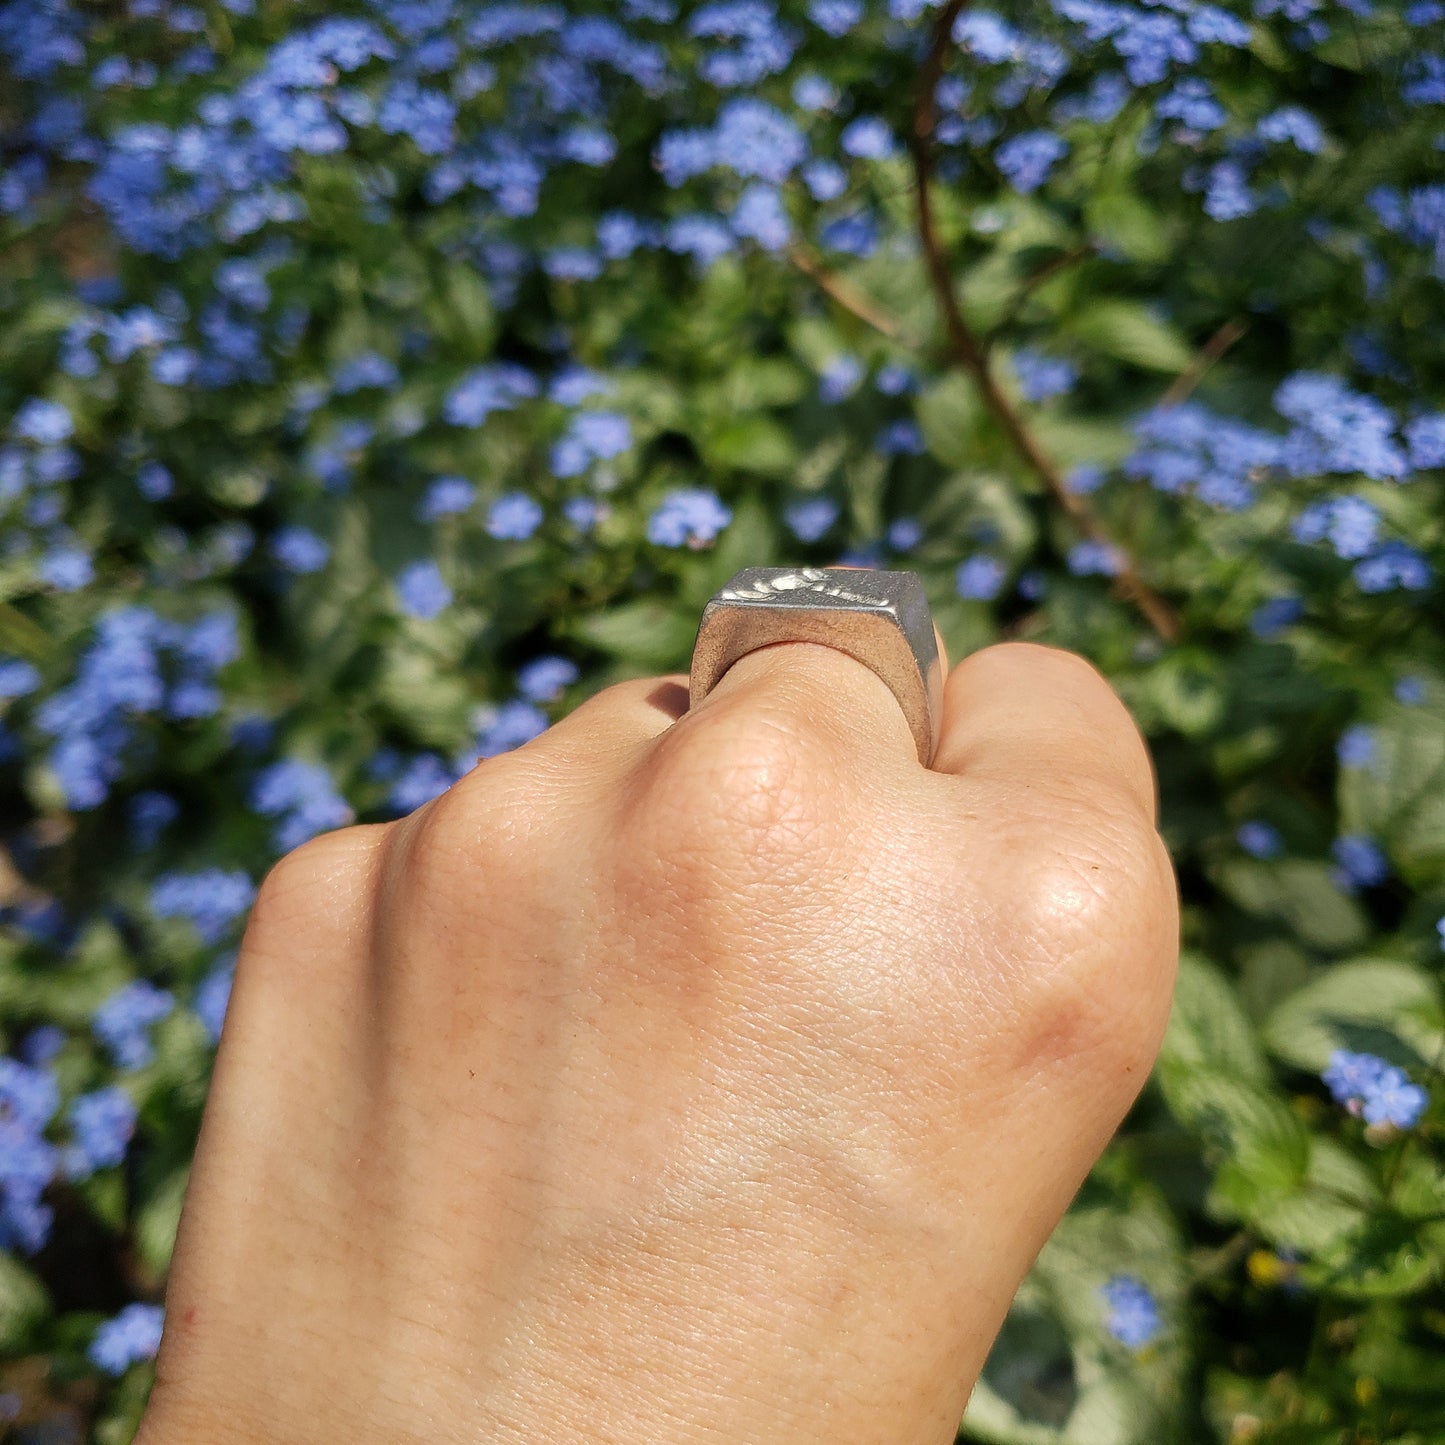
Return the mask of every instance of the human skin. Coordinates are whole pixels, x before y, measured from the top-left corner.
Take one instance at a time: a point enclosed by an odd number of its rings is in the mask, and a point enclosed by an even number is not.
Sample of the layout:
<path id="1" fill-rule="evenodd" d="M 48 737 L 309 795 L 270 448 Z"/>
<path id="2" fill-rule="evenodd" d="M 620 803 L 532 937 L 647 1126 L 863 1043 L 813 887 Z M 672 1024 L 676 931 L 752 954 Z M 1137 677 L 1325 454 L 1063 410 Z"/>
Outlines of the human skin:
<path id="1" fill-rule="evenodd" d="M 606 689 L 523 749 L 491 759 L 409 818 L 322 835 L 282 860 L 264 882 L 246 932 L 170 1277 L 165 1337 L 139 1445 L 449 1442 L 947 1442 L 1017 1285 L 1144 1082 L 1166 1022 L 1179 936 L 1174 874 L 1156 829 L 1156 791 L 1145 743 L 1110 686 L 1079 657 L 1026 643 L 975 652 L 948 675 L 942 740 L 931 770 L 921 767 L 899 704 L 873 672 L 829 647 L 789 642 L 745 656 L 692 712 L 682 678 L 645 679 Z"/>

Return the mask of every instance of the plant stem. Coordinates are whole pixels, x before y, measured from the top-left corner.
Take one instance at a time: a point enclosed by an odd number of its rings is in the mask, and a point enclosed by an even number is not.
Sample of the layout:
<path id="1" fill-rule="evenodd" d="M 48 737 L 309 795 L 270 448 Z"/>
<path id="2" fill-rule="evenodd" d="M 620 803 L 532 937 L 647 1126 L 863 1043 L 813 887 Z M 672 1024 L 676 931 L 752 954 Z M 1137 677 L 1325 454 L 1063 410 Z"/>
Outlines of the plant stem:
<path id="1" fill-rule="evenodd" d="M 1050 259 L 1025 278 L 998 321 L 982 342 L 986 352 L 1011 327 L 1034 294 L 1048 280 L 1072 266 L 1094 255 L 1097 247 L 1087 242 Z"/>
<path id="2" fill-rule="evenodd" d="M 1180 634 L 1179 619 L 1164 599 L 1143 580 L 1132 558 L 1110 539 L 1082 496 L 1069 491 L 1059 470 L 997 382 L 988 361 L 987 350 L 964 319 L 954 291 L 948 263 L 938 236 L 933 205 L 932 139 L 935 125 L 935 94 L 956 20 L 969 0 L 948 0 L 936 23 L 930 48 L 922 66 L 915 106 L 911 148 L 914 165 L 919 236 L 931 283 L 941 309 L 948 341 L 956 362 L 969 374 L 1015 452 L 1042 481 L 1056 503 L 1086 536 L 1109 546 L 1123 561 L 1116 582 L 1162 639 L 1172 644 Z"/>
<path id="3" fill-rule="evenodd" d="M 1191 1281 L 1196 1286 L 1206 1280 L 1231 1272 L 1248 1253 L 1253 1240 L 1252 1234 L 1246 1229 L 1240 1229 L 1228 1240 L 1214 1250 L 1199 1255 L 1192 1261 L 1190 1273 Z"/>
<path id="4" fill-rule="evenodd" d="M 819 259 L 800 247 L 793 247 L 788 254 L 793 265 L 816 282 L 821 290 L 843 308 L 878 332 L 891 340 L 902 340 L 901 327 L 899 322 L 849 283 L 826 268 Z"/>
<path id="5" fill-rule="evenodd" d="M 1163 407 L 1178 405 L 1189 397 L 1207 372 L 1248 330 L 1248 326 L 1235 318 L 1222 324 L 1198 352 L 1190 364 L 1171 385 L 1157 404 Z"/>

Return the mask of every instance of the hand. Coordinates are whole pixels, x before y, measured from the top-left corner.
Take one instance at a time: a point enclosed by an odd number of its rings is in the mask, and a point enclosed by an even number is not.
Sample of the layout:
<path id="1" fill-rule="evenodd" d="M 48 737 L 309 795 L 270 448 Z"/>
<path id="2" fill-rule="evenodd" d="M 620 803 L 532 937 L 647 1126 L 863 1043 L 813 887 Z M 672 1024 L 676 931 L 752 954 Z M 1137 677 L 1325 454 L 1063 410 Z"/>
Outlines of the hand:
<path id="1" fill-rule="evenodd" d="M 1076 656 L 1022 643 L 987 648 L 952 670 L 935 766 L 921 768 L 899 705 L 878 677 L 839 651 L 797 642 L 744 657 L 692 713 L 681 678 L 610 687 L 522 750 L 492 759 L 409 818 L 322 835 L 284 859 L 265 881 L 246 934 L 172 1270 L 166 1332 L 140 1445 L 323 1442 L 941 1442 L 949 1439 L 1017 1284 L 1146 1078 L 1167 1016 L 1178 937 L 1174 875 L 1156 829 L 1152 770 L 1140 734 L 1103 678 Z"/>

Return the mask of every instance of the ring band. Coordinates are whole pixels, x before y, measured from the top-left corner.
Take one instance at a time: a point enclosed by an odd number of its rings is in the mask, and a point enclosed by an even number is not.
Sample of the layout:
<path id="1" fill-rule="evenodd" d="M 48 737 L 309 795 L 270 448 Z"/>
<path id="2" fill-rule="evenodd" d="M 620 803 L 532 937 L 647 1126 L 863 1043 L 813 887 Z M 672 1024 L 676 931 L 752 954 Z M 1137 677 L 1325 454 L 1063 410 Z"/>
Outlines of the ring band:
<path id="1" fill-rule="evenodd" d="M 817 643 L 842 651 L 873 671 L 894 692 L 913 733 L 920 762 L 926 767 L 932 762 L 941 726 L 943 686 L 936 636 L 927 599 L 917 574 L 910 571 L 752 567 L 738 572 L 705 606 L 694 646 L 690 675 L 690 706 L 697 706 L 735 661 L 748 653 L 776 642 L 801 641 Z"/>

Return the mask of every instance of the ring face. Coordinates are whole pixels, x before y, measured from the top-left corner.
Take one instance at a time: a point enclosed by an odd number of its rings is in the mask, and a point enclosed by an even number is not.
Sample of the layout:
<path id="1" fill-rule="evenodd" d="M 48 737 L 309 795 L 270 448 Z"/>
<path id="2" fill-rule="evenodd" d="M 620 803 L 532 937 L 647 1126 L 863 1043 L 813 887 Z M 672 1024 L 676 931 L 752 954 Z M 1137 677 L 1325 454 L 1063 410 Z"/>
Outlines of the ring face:
<path id="1" fill-rule="evenodd" d="M 705 606 L 694 647 L 690 677 L 690 701 L 695 707 L 736 660 L 750 652 L 775 642 L 809 641 L 842 650 L 875 672 L 893 691 L 913 732 L 921 764 L 929 766 L 936 748 L 942 713 L 942 671 L 930 609 L 918 575 L 908 571 L 753 567 L 738 572 Z"/>

